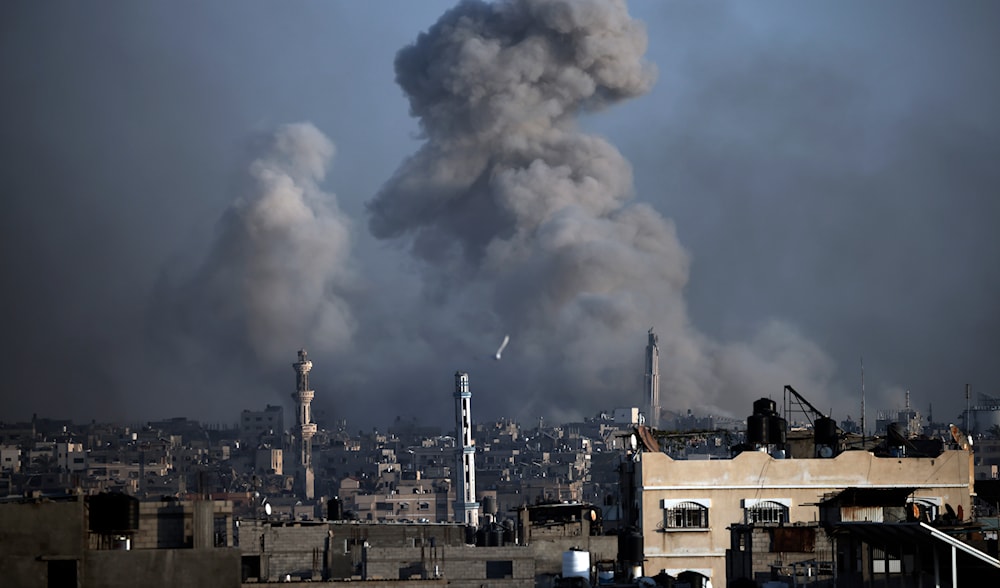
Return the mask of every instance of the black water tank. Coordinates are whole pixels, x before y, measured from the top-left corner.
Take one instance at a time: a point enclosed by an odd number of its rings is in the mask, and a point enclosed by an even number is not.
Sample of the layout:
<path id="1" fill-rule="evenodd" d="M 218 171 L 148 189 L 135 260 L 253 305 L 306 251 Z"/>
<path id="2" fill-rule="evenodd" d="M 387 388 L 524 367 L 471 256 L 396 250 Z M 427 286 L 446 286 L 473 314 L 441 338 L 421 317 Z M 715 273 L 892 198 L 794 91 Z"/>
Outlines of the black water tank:
<path id="1" fill-rule="evenodd" d="M 139 530 L 139 502 L 137 498 L 120 493 L 103 493 L 89 497 L 89 529 L 93 532 L 103 534 L 109 534 L 121 532 Z"/>
<path id="2" fill-rule="evenodd" d="M 762 398 L 753 402 L 753 415 L 772 415 L 776 414 L 776 402 L 767 398 Z"/>
<path id="3" fill-rule="evenodd" d="M 627 563 L 640 563 L 644 560 L 643 545 L 643 537 L 641 533 L 634 529 L 629 529 L 621 532 L 618 536 L 618 541 L 619 561 Z"/>
<path id="4" fill-rule="evenodd" d="M 768 417 L 768 427 L 770 439 L 770 443 L 779 446 L 785 446 L 787 441 L 787 428 L 786 419 L 776 416 Z"/>
<path id="5" fill-rule="evenodd" d="M 333 497 L 328 502 L 328 520 L 343 520 L 343 504 L 339 497 Z"/>
<path id="6" fill-rule="evenodd" d="M 769 417 L 765 415 L 752 415 L 747 418 L 747 443 L 754 445 L 767 445 L 771 443 L 770 436 Z"/>
<path id="7" fill-rule="evenodd" d="M 483 497 L 482 501 L 483 509 L 484 513 L 489 514 L 495 515 L 497 512 L 497 501 L 495 496 L 487 495 Z"/>
<path id="8" fill-rule="evenodd" d="M 905 445 L 907 437 L 905 427 L 901 424 L 897 422 L 894 422 L 889 424 L 887 431 L 889 445 L 895 447 L 900 447 Z"/>
<path id="9" fill-rule="evenodd" d="M 817 446 L 823 445 L 824 446 L 836 447 L 839 441 L 836 422 L 832 418 L 826 417 L 818 417 L 814 424 L 814 441 Z"/>
<path id="10" fill-rule="evenodd" d="M 494 526 L 487 531 L 487 546 L 495 546 L 499 547 L 504 545 L 504 529 L 499 526 Z"/>

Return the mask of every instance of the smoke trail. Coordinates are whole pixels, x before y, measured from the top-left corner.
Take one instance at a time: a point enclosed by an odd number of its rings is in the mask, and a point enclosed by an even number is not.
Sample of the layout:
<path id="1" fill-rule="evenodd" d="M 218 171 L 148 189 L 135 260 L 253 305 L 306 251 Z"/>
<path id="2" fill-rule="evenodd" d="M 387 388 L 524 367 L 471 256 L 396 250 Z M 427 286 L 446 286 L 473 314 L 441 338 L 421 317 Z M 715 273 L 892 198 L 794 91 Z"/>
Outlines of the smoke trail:
<path id="1" fill-rule="evenodd" d="M 257 359 L 283 364 L 302 345 L 317 351 L 340 350 L 351 338 L 356 325 L 345 296 L 355 277 L 350 265 L 350 227 L 347 219 L 339 210 L 334 196 L 319 189 L 335 150 L 333 143 L 309 123 L 283 125 L 272 134 L 258 137 L 251 143 L 252 158 L 239 185 L 238 195 L 220 220 L 218 238 L 195 276 L 179 290 L 181 328 L 194 338 L 237 349 L 244 343 Z"/>
<path id="2" fill-rule="evenodd" d="M 424 261 L 426 285 L 442 296 L 440 308 L 457 315 L 488 309 L 496 332 L 511 332 L 519 343 L 510 353 L 519 365 L 516 375 L 496 373 L 512 413 L 527 403 L 535 411 L 568 418 L 599 408 L 640 402 L 643 336 L 651 323 L 661 335 L 664 364 L 664 399 L 672 405 L 713 405 L 732 393 L 743 395 L 748 373 L 787 373 L 788 354 L 774 349 L 759 358 L 746 344 L 733 349 L 708 341 L 689 325 L 683 294 L 689 271 L 689 256 L 679 242 L 672 222 L 645 204 L 632 202 L 632 168 L 606 140 L 578 131 L 576 117 L 646 92 L 654 81 L 654 69 L 641 59 L 647 43 L 644 28 L 629 16 L 623 1 L 509 0 L 491 3 L 463 1 L 396 56 L 396 75 L 427 140 L 369 202 L 370 229 L 377 238 L 411 238 L 413 255 Z M 800 343 L 792 330 L 781 327 L 767 330 L 763 338 L 773 347 Z"/>

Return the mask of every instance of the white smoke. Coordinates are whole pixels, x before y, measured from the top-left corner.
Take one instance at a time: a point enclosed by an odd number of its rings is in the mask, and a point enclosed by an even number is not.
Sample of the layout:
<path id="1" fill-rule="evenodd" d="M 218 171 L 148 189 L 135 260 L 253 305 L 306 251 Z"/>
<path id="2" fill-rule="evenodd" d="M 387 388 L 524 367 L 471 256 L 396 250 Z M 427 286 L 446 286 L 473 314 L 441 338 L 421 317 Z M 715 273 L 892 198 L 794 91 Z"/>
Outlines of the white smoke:
<path id="1" fill-rule="evenodd" d="M 749 342 L 726 346 L 708 340 L 689 324 L 683 293 L 689 274 L 690 257 L 679 242 L 673 223 L 645 204 L 633 202 L 631 166 L 607 140 L 578 131 L 577 116 L 647 92 L 654 80 L 654 69 L 641 59 L 647 43 L 643 27 L 629 17 L 624 2 L 604 0 L 506 0 L 493 3 L 463 1 L 396 57 L 397 80 L 409 98 L 412 113 L 418 117 L 426 141 L 369 202 L 371 231 L 379 238 L 411 238 L 413 254 L 424 261 L 427 288 L 442 295 L 439 305 L 454 315 L 471 315 L 481 308 L 492 318 L 480 327 L 513 334 L 519 344 L 510 354 L 518 374 L 495 375 L 510 392 L 506 408 L 515 414 L 547 412 L 567 419 L 602 408 L 641 402 L 642 354 L 646 331 L 652 324 L 661 337 L 664 406 L 724 407 L 739 415 L 749 409 L 748 399 L 780 391 L 786 377 L 823 385 L 830 372 L 829 359 L 790 328 L 774 323 Z"/>

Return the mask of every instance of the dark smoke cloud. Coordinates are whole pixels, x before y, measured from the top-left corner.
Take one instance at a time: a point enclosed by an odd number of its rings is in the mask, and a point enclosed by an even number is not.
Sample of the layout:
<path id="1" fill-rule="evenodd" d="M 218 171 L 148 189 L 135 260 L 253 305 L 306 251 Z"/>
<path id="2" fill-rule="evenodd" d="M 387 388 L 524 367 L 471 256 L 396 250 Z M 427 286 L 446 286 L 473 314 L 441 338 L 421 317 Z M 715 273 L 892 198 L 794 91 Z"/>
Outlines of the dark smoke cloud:
<path id="1" fill-rule="evenodd" d="M 601 2 L 556 1 L 462 2 L 396 57 L 397 80 L 409 97 L 412 113 L 419 118 L 426 141 L 371 201 L 371 231 L 380 238 L 412 237 L 412 253 L 425 262 L 425 279 L 432 290 L 443 293 L 441 303 L 456 312 L 480 308 L 492 311 L 494 333 L 512 332 L 511 375 L 496 375 L 516 392 L 505 400 L 510 413 L 538 412 L 568 419 L 639 399 L 642 333 L 651 325 L 662 335 L 666 397 L 673 408 L 732 406 L 735 400 L 774 390 L 790 377 L 823 391 L 831 370 L 829 359 L 788 325 L 772 323 L 748 342 L 725 346 L 706 339 L 689 322 L 683 294 L 689 275 L 689 255 L 678 241 L 673 223 L 648 205 L 633 201 L 632 167 L 607 140 L 578 130 L 578 116 L 645 93 L 653 85 L 653 70 L 643 59 L 647 39 L 643 27 L 629 17 L 623 2 Z"/>
<path id="2" fill-rule="evenodd" d="M 208 422 L 233 422 L 241 409 L 290 403 L 295 349 L 306 346 L 313 361 L 317 411 L 364 428 L 411 415 L 446 426 L 452 421 L 452 372 L 470 371 L 476 418 L 574 417 L 641 401 L 642 353 L 650 325 L 660 334 L 664 401 L 672 408 L 746 413 L 751 398 L 776 395 L 789 382 L 818 406 L 857 417 L 858 357 L 864 354 L 870 411 L 900 404 L 906 387 L 921 410 L 933 400 L 937 419 L 954 419 L 967 381 L 976 392 L 995 392 L 1000 326 L 997 240 L 1000 73 L 991 57 L 1000 53 L 997 3 L 862 2 L 779 3 L 780 10 L 761 11 L 745 3 L 632 2 L 649 33 L 614 2 L 398 2 L 388 14 L 363 3 L 240 3 L 240 8 L 205 2 L 140 3 L 112 0 L 94 6 L 0 3 L 0 153 L 2 305 L 0 420 L 41 416 L 136 421 L 184 415 Z M 500 362 L 490 359 L 506 332 L 512 339 Z"/>

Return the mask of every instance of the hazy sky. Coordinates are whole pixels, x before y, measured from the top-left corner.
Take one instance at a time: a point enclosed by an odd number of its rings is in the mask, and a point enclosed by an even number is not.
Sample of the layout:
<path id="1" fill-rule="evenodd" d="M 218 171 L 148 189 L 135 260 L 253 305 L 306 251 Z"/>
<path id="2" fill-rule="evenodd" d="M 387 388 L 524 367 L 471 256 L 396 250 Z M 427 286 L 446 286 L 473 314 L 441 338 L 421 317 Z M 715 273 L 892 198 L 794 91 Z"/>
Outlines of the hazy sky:
<path id="1" fill-rule="evenodd" d="M 1000 5 L 994 2 L 711 2 L 525 0 L 484 4 L 477 2 L 7 2 L 0 5 L 0 226 L 3 275 L 0 421 L 43 416 L 135 422 L 181 415 L 212 423 L 234 423 L 241 409 L 279 403 L 291 408 L 296 349 L 309 348 L 318 411 L 360 426 L 385 425 L 400 415 L 448 425 L 453 419 L 453 373 L 469 371 L 475 418 L 569 419 L 642 402 L 643 351 L 650 326 L 661 336 L 662 401 L 667 408 L 746 416 L 755 397 L 779 398 L 786 383 L 837 418 L 859 417 L 861 356 L 872 423 L 878 409 L 900 408 L 907 388 L 917 409 L 948 422 L 965 406 L 964 389 L 1000 396 L 1000 236 L 1000 66 Z M 500 362 L 490 357 L 508 332 L 512 339 Z"/>

